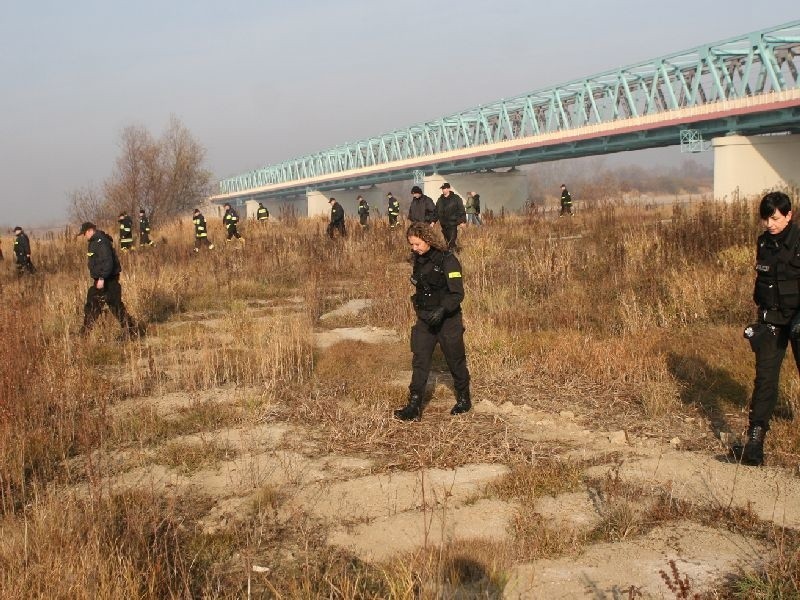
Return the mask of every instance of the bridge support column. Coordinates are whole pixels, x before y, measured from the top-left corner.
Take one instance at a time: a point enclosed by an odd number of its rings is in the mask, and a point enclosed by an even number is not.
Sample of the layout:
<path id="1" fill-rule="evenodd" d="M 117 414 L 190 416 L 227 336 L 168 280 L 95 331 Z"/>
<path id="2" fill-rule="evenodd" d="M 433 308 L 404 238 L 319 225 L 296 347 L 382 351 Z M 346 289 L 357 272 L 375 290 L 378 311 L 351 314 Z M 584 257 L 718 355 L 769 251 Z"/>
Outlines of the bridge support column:
<path id="1" fill-rule="evenodd" d="M 307 191 L 307 216 L 310 217 L 322 215 L 330 216 L 329 198 L 325 193 L 318 191 Z"/>
<path id="2" fill-rule="evenodd" d="M 790 135 L 758 136 L 744 136 L 732 135 L 713 139 L 714 157 L 714 197 L 719 200 L 728 200 L 740 197 L 758 196 L 772 190 L 800 185 L 800 134 Z M 792 198 L 797 202 L 800 198 Z"/>
<path id="3" fill-rule="evenodd" d="M 482 214 L 491 209 L 496 215 L 504 208 L 506 212 L 522 210 L 528 200 L 529 192 L 529 182 L 526 173 L 516 170 L 504 172 L 483 172 L 443 175 L 435 174 L 424 178 L 423 192 L 435 201 L 441 194 L 440 186 L 447 181 L 456 193 L 466 202 L 467 192 L 474 192 L 480 195 Z"/>

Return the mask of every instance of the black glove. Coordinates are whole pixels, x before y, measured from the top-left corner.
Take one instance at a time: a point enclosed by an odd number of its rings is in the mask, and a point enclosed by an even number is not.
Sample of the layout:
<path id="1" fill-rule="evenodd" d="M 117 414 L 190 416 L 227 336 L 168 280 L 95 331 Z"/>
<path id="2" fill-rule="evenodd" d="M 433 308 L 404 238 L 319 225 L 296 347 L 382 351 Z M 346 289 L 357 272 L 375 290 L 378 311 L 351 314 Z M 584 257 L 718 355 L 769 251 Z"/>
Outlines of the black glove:
<path id="1" fill-rule="evenodd" d="M 442 307 L 438 307 L 432 311 L 429 315 L 427 319 L 427 324 L 432 327 L 436 327 L 441 324 L 444 318 L 445 314 L 445 309 Z"/>

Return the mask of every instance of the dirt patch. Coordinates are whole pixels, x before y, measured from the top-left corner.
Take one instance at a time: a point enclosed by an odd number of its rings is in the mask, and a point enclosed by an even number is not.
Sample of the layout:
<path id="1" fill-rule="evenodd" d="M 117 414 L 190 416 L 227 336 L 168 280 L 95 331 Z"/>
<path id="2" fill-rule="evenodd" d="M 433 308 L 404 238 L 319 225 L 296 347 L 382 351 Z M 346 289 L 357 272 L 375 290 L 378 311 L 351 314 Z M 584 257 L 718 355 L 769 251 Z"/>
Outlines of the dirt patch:
<path id="1" fill-rule="evenodd" d="M 373 305 L 372 300 L 366 299 L 354 299 L 348 301 L 338 308 L 328 312 L 320 316 L 320 320 L 322 322 L 338 318 L 345 317 L 356 316 Z"/>
<path id="2" fill-rule="evenodd" d="M 365 326 L 361 327 L 345 327 L 322 331 L 318 331 L 314 333 L 314 344 L 318 349 L 325 350 L 342 341 L 357 341 L 369 344 L 380 344 L 397 342 L 401 339 L 393 330 L 371 326 Z"/>

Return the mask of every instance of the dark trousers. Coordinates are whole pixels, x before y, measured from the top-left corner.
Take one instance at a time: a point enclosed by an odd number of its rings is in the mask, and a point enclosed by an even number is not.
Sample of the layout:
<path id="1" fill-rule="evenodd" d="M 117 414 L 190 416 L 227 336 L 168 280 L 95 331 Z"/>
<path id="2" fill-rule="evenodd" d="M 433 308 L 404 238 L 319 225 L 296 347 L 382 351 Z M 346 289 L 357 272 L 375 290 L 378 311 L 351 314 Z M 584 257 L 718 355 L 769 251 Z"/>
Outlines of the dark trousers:
<path id="1" fill-rule="evenodd" d="M 20 277 L 26 272 L 31 275 L 35 273 L 35 268 L 30 258 L 26 256 L 19 257 L 19 255 L 16 260 L 16 265 L 17 273 Z"/>
<path id="2" fill-rule="evenodd" d="M 444 237 L 447 242 L 449 251 L 456 251 L 456 244 L 458 232 L 458 225 L 449 225 L 442 224 L 442 230 Z"/>
<path id="3" fill-rule="evenodd" d="M 241 236 L 238 231 L 237 225 L 228 225 L 226 229 L 227 229 L 227 236 L 226 241 L 229 241 L 235 237 L 237 239 L 241 239 Z"/>
<path id="4" fill-rule="evenodd" d="M 412 395 L 424 396 L 432 360 L 433 352 L 437 343 L 439 344 L 453 378 L 456 395 L 469 394 L 470 375 L 467 368 L 465 348 L 463 336 L 464 330 L 461 312 L 444 319 L 439 327 L 431 328 L 419 318 L 411 330 L 412 370 L 412 377 L 409 389 Z"/>
<path id="5" fill-rule="evenodd" d="M 195 251 L 199 251 L 199 248 L 203 245 L 206 245 L 210 250 L 213 246 L 208 238 L 209 237 L 196 237 L 194 247 Z"/>
<path id="6" fill-rule="evenodd" d="M 345 223 L 344 221 L 333 222 L 329 223 L 327 230 L 329 237 L 334 238 L 334 233 L 337 229 L 341 235 L 339 236 L 346 237 Z"/>
<path id="7" fill-rule="evenodd" d="M 390 227 L 395 227 L 397 224 L 398 219 L 398 215 L 395 215 L 389 214 L 388 218 Z"/>
<path id="8" fill-rule="evenodd" d="M 120 242 L 120 248 L 123 250 L 128 250 L 132 249 L 134 244 L 133 239 L 121 239 Z"/>
<path id="9" fill-rule="evenodd" d="M 565 214 L 570 214 L 571 216 L 572 212 L 571 203 L 562 203 L 561 206 L 560 216 L 562 216 Z"/>
<path id="10" fill-rule="evenodd" d="M 366 227 L 368 223 L 368 216 L 366 215 L 360 215 L 359 218 L 360 225 L 363 227 Z"/>
<path id="11" fill-rule="evenodd" d="M 796 366 L 800 369 L 800 358 L 798 354 L 798 341 L 789 339 L 789 325 L 776 326 L 775 334 L 767 334 L 756 352 L 756 372 L 749 413 L 749 424 L 762 426 L 767 430 L 778 399 L 779 378 L 782 362 L 785 356 L 787 345 L 791 344 Z"/>
<path id="12" fill-rule="evenodd" d="M 124 330 L 131 331 L 135 329 L 135 324 L 132 318 L 127 312 L 122 299 L 122 289 L 118 278 L 104 280 L 104 289 L 97 289 L 95 283 L 88 289 L 86 301 L 84 308 L 84 320 L 83 329 L 84 333 L 91 329 L 97 319 L 102 313 L 104 306 L 107 306 L 112 313 L 117 319 Z"/>
<path id="13" fill-rule="evenodd" d="M 140 242 L 139 240 L 140 245 L 144 246 L 145 245 L 152 245 L 152 241 L 151 240 L 148 232 L 141 232 L 140 235 Z"/>

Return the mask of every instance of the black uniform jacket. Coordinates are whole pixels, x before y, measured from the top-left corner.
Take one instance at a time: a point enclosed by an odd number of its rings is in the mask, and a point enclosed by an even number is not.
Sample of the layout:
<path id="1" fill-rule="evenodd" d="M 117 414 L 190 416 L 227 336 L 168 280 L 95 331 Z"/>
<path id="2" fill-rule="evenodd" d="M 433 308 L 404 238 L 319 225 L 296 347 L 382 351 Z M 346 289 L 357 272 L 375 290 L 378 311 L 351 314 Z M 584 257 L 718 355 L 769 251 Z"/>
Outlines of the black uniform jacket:
<path id="1" fill-rule="evenodd" d="M 410 205 L 408 216 L 409 221 L 414 222 L 434 223 L 438 220 L 436 207 L 432 199 L 425 195 L 423 195 L 418 198 L 413 198 Z"/>
<path id="2" fill-rule="evenodd" d="M 31 252 L 29 238 L 24 232 L 21 232 L 15 236 L 14 245 L 14 252 L 18 260 L 26 259 Z"/>
<path id="3" fill-rule="evenodd" d="M 106 279 L 111 279 L 118 276 L 121 271 L 121 267 L 110 237 L 104 231 L 96 230 L 93 236 L 89 239 L 87 255 L 88 257 L 88 268 L 91 277 L 96 280 L 101 278 Z"/>
<path id="4" fill-rule="evenodd" d="M 370 208 L 368 204 L 364 201 L 359 203 L 358 207 L 358 211 L 359 215 L 364 216 L 369 216 Z"/>
<path id="5" fill-rule="evenodd" d="M 232 208 L 228 208 L 225 212 L 223 219 L 223 221 L 227 229 L 234 226 L 238 223 L 239 217 L 237 212 Z"/>
<path id="6" fill-rule="evenodd" d="M 342 207 L 339 203 L 335 201 L 331 206 L 331 214 L 330 223 L 336 223 L 344 221 L 344 211 Z"/>
<path id="7" fill-rule="evenodd" d="M 400 211 L 400 207 L 399 202 L 395 197 L 390 197 L 388 203 L 388 214 L 393 215 L 399 215 Z"/>
<path id="8" fill-rule="evenodd" d="M 145 216 L 139 216 L 139 227 L 140 233 L 145 233 L 150 232 L 150 228 L 149 219 Z"/>
<path id="9" fill-rule="evenodd" d="M 127 215 L 119 220 L 119 225 L 120 239 L 125 241 L 132 240 L 132 231 L 133 223 L 131 217 Z"/>
<path id="10" fill-rule="evenodd" d="M 437 201 L 436 206 L 436 210 L 438 218 L 442 226 L 455 226 L 466 221 L 466 214 L 464 204 L 460 196 L 452 192 L 447 196 L 441 195 Z"/>
<path id="11" fill-rule="evenodd" d="M 461 303 L 464 297 L 464 291 L 461 264 L 454 254 L 433 248 L 423 255 L 415 255 L 411 280 L 416 288 L 416 292 L 412 299 L 417 315 L 424 320 L 429 312 L 441 306 L 445 309 L 445 315 L 449 316 L 459 312 Z"/>
<path id="12" fill-rule="evenodd" d="M 753 299 L 759 308 L 759 316 L 762 321 L 777 325 L 783 325 L 788 323 L 800 307 L 800 228 L 791 222 L 780 234 L 774 235 L 764 232 L 758 239 L 756 261 L 756 278 L 753 295 Z"/>
<path id="13" fill-rule="evenodd" d="M 202 213 L 197 213 L 193 215 L 193 221 L 195 229 L 195 237 L 199 238 L 202 237 L 207 237 L 207 227 L 205 219 Z"/>

